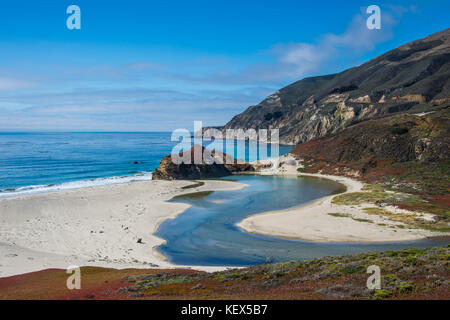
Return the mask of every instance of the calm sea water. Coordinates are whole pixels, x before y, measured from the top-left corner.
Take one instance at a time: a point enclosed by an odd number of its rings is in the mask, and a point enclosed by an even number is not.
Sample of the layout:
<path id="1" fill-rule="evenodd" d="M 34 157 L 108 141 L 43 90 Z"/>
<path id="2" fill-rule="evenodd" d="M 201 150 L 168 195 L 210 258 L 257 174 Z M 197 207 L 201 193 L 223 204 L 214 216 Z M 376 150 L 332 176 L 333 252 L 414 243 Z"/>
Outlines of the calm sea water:
<path id="1" fill-rule="evenodd" d="M 123 183 L 135 180 L 150 180 L 152 171 L 159 166 L 160 159 L 169 154 L 178 141 L 171 141 L 171 133 L 152 132 L 154 133 L 0 133 L 0 197 L 6 197 L 32 193 L 53 191 L 116 183 Z M 280 154 L 285 154 L 292 149 L 288 146 L 279 146 Z M 246 156 L 237 158 L 256 160 L 252 153 L 247 152 Z M 204 145 L 211 144 L 205 140 Z M 241 147 L 237 142 L 235 148 Z"/>

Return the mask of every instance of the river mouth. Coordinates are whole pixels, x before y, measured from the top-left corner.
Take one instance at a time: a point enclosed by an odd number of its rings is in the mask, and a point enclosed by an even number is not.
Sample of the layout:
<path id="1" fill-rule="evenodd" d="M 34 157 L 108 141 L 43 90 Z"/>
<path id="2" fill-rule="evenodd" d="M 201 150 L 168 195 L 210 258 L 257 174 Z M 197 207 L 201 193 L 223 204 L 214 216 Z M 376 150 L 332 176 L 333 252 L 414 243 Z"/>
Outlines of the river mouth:
<path id="1" fill-rule="evenodd" d="M 222 178 L 226 180 L 232 180 L 249 185 L 245 189 L 234 191 L 221 191 L 186 197 L 178 197 L 170 202 L 188 203 L 191 207 L 173 219 L 167 220 L 159 226 L 156 235 L 166 240 L 166 244 L 160 246 L 157 250 L 172 263 L 180 265 L 224 266 L 248 266 L 272 262 L 309 259 L 335 255 L 400 249 L 408 247 L 424 248 L 436 245 L 447 245 L 449 240 L 441 239 L 407 241 L 391 243 L 322 243 L 292 240 L 248 233 L 241 230 L 236 224 L 246 217 L 255 214 L 271 211 L 285 209 L 305 204 L 328 195 L 340 193 L 346 189 L 343 185 L 327 179 L 312 177 L 293 177 L 242 175 Z"/>

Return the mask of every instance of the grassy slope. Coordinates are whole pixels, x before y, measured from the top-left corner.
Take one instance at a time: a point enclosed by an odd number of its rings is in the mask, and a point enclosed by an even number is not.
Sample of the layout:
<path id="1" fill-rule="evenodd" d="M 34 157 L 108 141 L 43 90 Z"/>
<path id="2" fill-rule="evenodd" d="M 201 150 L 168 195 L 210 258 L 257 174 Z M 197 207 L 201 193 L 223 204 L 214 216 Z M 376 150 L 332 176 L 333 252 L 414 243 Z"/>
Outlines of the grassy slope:
<path id="1" fill-rule="evenodd" d="M 214 273 L 207 273 L 190 270 L 158 270 L 154 269 L 142 270 L 133 269 L 119 270 L 90 267 L 82 268 L 82 289 L 70 291 L 66 288 L 66 280 L 68 276 L 63 270 L 52 269 L 24 275 L 0 279 L 0 299 L 450 299 L 449 281 L 450 277 L 449 269 L 450 249 L 448 248 L 412 249 L 375 253 L 329 257 L 305 261 L 271 264 Z M 369 265 L 377 265 L 381 268 L 382 282 L 382 289 L 373 291 L 366 289 L 366 282 L 369 275 L 366 271 Z"/>

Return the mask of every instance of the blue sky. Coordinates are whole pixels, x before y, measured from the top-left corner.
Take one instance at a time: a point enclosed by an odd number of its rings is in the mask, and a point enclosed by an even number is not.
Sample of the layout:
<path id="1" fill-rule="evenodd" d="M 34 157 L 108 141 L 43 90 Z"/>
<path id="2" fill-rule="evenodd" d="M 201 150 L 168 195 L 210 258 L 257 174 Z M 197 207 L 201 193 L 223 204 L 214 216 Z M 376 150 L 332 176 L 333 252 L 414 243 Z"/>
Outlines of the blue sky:
<path id="1" fill-rule="evenodd" d="M 176 128 L 192 128 L 194 120 L 202 120 L 206 126 L 225 124 L 234 115 L 259 102 L 274 91 L 294 81 L 310 76 L 333 73 L 362 63 L 402 44 L 450 27 L 450 0 L 369 1 L 302 1 L 226 0 L 158 1 L 38 0 L 3 0 L 0 4 L 0 131 L 170 131 Z M 365 25 L 368 15 L 364 12 L 371 3 L 381 6 L 382 30 L 368 30 Z M 68 30 L 66 26 L 66 7 L 76 3 L 81 9 L 81 30 Z"/>

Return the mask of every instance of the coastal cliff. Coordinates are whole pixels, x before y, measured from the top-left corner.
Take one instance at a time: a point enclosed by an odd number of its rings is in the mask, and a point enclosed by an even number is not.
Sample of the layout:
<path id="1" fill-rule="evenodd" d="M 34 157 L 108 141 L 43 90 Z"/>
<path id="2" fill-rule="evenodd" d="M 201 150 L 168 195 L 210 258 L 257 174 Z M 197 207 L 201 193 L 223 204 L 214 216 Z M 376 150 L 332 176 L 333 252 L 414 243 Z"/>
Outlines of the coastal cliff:
<path id="1" fill-rule="evenodd" d="M 346 70 L 340 73 L 303 79 L 277 91 L 255 106 L 251 106 L 241 114 L 237 115 L 224 126 L 217 128 L 224 133 L 228 129 L 266 129 L 279 128 L 280 142 L 284 144 L 297 144 L 338 132 L 344 128 L 359 122 L 404 112 L 412 113 L 427 112 L 444 108 L 450 106 L 450 28 L 430 36 L 401 46 L 357 67 Z"/>

